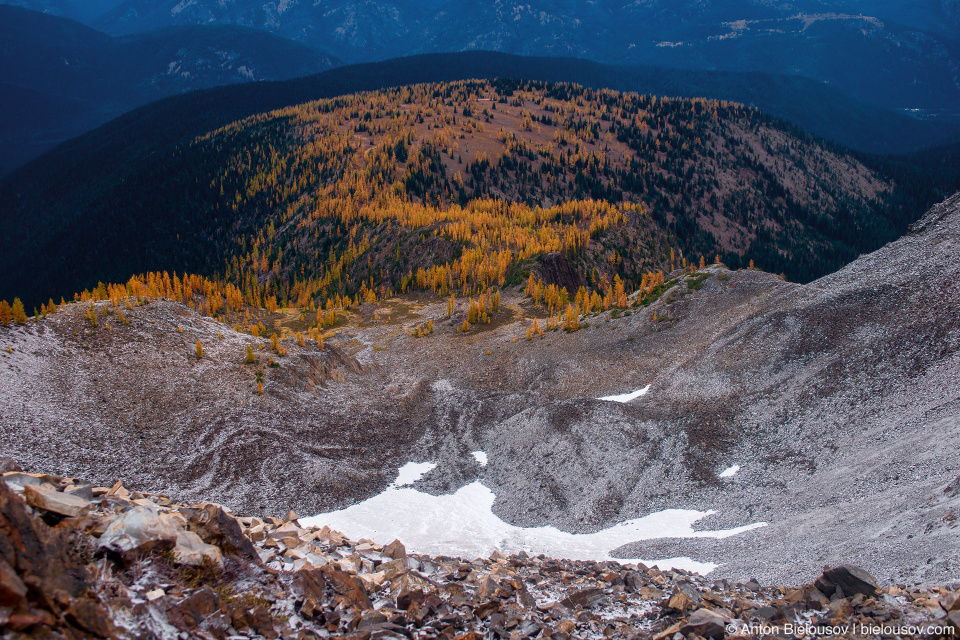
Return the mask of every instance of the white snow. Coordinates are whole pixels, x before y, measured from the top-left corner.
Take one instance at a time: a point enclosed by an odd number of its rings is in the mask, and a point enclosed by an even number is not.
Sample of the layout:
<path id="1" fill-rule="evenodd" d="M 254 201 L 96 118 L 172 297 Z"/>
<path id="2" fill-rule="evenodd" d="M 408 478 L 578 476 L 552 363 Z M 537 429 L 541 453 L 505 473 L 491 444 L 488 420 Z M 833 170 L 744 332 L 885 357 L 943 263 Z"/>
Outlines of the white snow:
<path id="1" fill-rule="evenodd" d="M 481 466 L 487 466 L 488 462 L 488 457 L 486 453 L 482 451 L 475 451 L 471 453 L 471 454 Z"/>
<path id="2" fill-rule="evenodd" d="M 436 496 L 401 487 L 435 466 L 428 463 L 409 463 L 402 468 L 399 479 L 381 494 L 345 509 L 300 519 L 303 526 L 328 526 L 353 539 L 367 538 L 385 544 L 398 538 L 413 552 L 434 555 L 449 555 L 467 558 L 486 557 L 496 550 L 508 555 L 523 550 L 532 555 L 543 553 L 550 557 L 594 561 L 616 560 L 624 564 L 640 562 L 658 565 L 661 569 L 680 568 L 706 574 L 719 565 L 694 561 L 686 557 L 659 560 L 619 559 L 611 557 L 610 551 L 630 542 L 667 537 L 700 538 L 724 538 L 764 526 L 762 522 L 731 529 L 711 531 L 695 531 L 691 525 L 714 511 L 670 509 L 621 523 L 592 534 L 571 534 L 550 526 L 525 528 L 506 523 L 491 512 L 496 495 L 479 481 L 468 484 L 452 494 Z"/>
<path id="3" fill-rule="evenodd" d="M 408 462 L 398 470 L 398 476 L 396 480 L 389 488 L 401 487 L 412 484 L 422 478 L 425 474 L 437 467 L 436 463 L 420 463 Z"/>
<path id="4" fill-rule="evenodd" d="M 638 397 L 645 395 L 649 390 L 651 385 L 648 385 L 643 388 L 633 392 L 617 395 L 602 397 L 598 398 L 598 400 L 625 403 L 629 402 Z"/>
<path id="5" fill-rule="evenodd" d="M 720 478 L 728 478 L 732 477 L 742 468 L 738 465 L 734 465 L 721 472 L 719 475 Z"/>

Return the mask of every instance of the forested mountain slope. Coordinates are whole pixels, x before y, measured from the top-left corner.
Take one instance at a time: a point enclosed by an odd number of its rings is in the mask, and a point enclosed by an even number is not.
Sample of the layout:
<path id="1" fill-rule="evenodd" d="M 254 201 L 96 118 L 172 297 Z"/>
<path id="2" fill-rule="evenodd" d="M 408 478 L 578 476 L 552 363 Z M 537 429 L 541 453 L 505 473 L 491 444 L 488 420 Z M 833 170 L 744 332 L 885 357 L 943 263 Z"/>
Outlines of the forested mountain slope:
<path id="1" fill-rule="evenodd" d="M 582 279 L 619 276 L 635 284 L 653 266 L 720 254 L 732 266 L 753 260 L 792 279 L 807 280 L 835 269 L 865 250 L 897 235 L 911 218 L 912 194 L 842 150 L 832 148 L 752 109 L 717 101 L 660 99 L 566 85 L 476 81 L 398 88 L 309 103 L 247 118 L 157 153 L 143 153 L 66 199 L 57 184 L 53 205 L 39 207 L 45 193 L 11 193 L 9 213 L 23 220 L 4 237 L 5 298 L 20 295 L 43 301 L 104 281 L 124 281 L 131 273 L 150 270 L 199 271 L 285 299 L 312 295 L 355 294 L 364 289 L 438 288 L 440 279 L 461 290 L 521 279 L 530 269 L 524 263 L 548 252 L 564 252 Z M 418 270 L 438 274 L 426 288 Z"/>

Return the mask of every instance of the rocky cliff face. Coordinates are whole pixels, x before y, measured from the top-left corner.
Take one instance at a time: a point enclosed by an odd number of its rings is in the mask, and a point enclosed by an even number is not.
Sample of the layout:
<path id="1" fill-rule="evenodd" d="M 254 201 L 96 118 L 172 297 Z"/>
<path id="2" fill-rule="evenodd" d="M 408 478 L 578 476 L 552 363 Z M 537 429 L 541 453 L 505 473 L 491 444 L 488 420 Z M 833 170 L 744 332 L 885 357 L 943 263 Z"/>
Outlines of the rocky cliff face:
<path id="1" fill-rule="evenodd" d="M 583 318 L 580 331 L 525 338 L 532 318 L 545 314 L 509 291 L 497 322 L 466 334 L 457 333 L 464 309 L 447 318 L 445 302 L 420 297 L 388 302 L 376 314 L 371 307 L 327 341 L 327 349 L 289 344 L 289 354 L 268 368 L 260 351 L 265 393 L 257 395 L 253 368 L 243 364 L 245 344 L 265 344 L 170 302 L 154 302 L 125 311 L 127 323 L 107 315 L 112 328 L 89 328 L 80 304 L 26 327 L 0 329 L 0 388 L 0 444 L 28 468 L 107 482 L 117 478 L 142 491 L 162 491 L 181 500 L 217 499 L 240 512 L 318 512 L 344 507 L 384 490 L 402 464 L 412 460 L 438 463 L 415 488 L 443 494 L 478 479 L 497 494 L 493 512 L 517 526 L 552 524 L 570 531 L 590 531 L 665 508 L 717 509 L 699 525 L 710 530 L 765 521 L 769 526 L 719 541 L 664 538 L 626 546 L 616 554 L 624 558 L 678 556 L 723 563 L 716 575 L 797 583 L 814 579 L 824 564 L 856 563 L 886 582 L 951 580 L 960 570 L 957 541 L 960 469 L 953 448 L 960 431 L 960 262 L 960 195 L 930 210 L 907 236 L 810 285 L 791 284 L 763 272 L 710 266 L 696 273 L 669 274 L 676 281 L 654 304 Z M 649 392 L 625 404 L 595 399 L 649 386 Z M 437 331 L 420 340 L 402 331 L 433 318 Z M 482 468 L 470 454 L 485 450 L 490 462 Z M 204 359 L 192 355 L 197 339 L 204 343 Z M 740 472 L 722 477 L 721 471 L 737 465 Z"/>

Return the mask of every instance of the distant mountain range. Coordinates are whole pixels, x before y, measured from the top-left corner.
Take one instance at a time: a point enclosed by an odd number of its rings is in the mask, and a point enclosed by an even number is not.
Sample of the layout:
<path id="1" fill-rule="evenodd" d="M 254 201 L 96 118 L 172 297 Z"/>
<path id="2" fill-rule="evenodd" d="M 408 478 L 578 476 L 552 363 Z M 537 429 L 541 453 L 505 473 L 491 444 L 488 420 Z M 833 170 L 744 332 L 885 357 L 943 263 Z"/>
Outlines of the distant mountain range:
<path id="1" fill-rule="evenodd" d="M 102 15 L 87 21 L 100 30 L 115 35 L 138 33 L 172 25 L 231 24 L 258 28 L 329 51 L 347 61 L 369 61 L 416 53 L 476 50 L 492 50 L 524 55 L 570 56 L 617 64 L 649 64 L 672 67 L 736 71 L 761 71 L 804 76 L 825 82 L 853 96 L 890 108 L 921 110 L 925 115 L 952 116 L 960 112 L 960 6 L 956 0 L 922 0 L 915 2 L 848 0 L 711 0 L 680 4 L 664 0 L 575 2 L 571 0 L 531 0 L 521 3 L 502 0 L 389 0 L 381 3 L 364 0 L 287 0 L 280 2 L 252 0 L 101 0 Z M 69 0 L 20 0 L 20 4 L 38 8 Z"/>
<path id="2" fill-rule="evenodd" d="M 576 3 L 552 0 L 521 5 L 473 1 L 309 2 L 302 0 L 268 3 L 245 0 L 92 0 L 9 0 L 44 15 L 0 4 L 0 87 L 6 99 L 0 104 L 0 174 L 6 173 L 53 146 L 149 101 L 190 90 L 253 80 L 286 79 L 320 72 L 346 61 L 380 59 L 419 52 L 490 50 L 526 55 L 568 56 L 617 63 L 599 73 L 619 89 L 738 100 L 789 120 L 810 131 L 860 150 L 883 153 L 907 152 L 947 140 L 960 129 L 960 41 L 957 37 L 959 0 L 928 0 L 907 9 L 892 1 L 867 4 L 854 0 L 833 3 L 705 2 L 681 11 L 665 1 Z M 592 78 L 562 72 L 569 61 L 556 63 L 545 79 L 577 81 L 596 86 Z M 423 74 L 421 81 L 447 80 L 449 68 Z M 500 74 L 524 77 L 522 65 L 497 69 Z M 70 16 L 103 31 L 98 31 L 58 16 Z M 388 77 L 375 86 L 392 84 Z"/>
<path id="3" fill-rule="evenodd" d="M 108 11 L 120 5 L 123 0 L 4 0 L 3 4 L 18 6 L 54 16 L 70 18 L 86 23 L 92 22 Z"/>
<path id="4" fill-rule="evenodd" d="M 179 26 L 131 36 L 111 37 L 76 22 L 15 7 L 0 5 L 0 89 L 5 97 L 0 103 L 0 174 L 19 165 L 61 141 L 80 134 L 138 106 L 166 96 L 191 90 L 254 80 L 285 79 L 315 73 L 335 66 L 339 62 L 328 54 L 266 32 L 232 25 Z"/>

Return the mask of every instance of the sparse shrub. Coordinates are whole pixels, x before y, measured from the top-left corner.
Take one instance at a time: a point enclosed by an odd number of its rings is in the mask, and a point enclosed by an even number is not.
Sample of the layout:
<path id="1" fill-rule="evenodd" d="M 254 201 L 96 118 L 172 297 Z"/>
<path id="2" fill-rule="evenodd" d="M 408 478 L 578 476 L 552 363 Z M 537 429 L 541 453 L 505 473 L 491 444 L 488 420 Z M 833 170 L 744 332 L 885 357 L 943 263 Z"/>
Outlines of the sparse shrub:
<path id="1" fill-rule="evenodd" d="M 98 318 L 96 308 L 91 300 L 85 316 L 87 320 L 91 327 L 95 328 L 98 324 Z"/>

